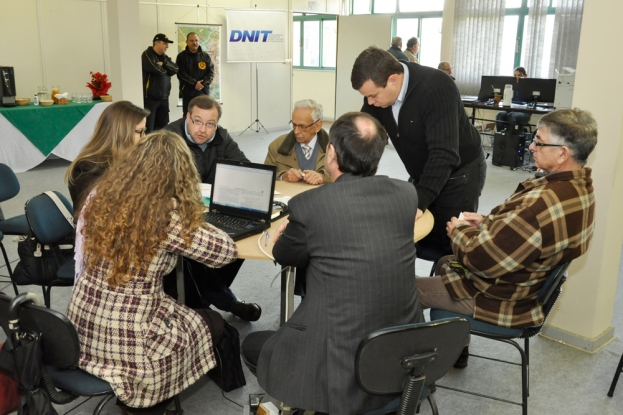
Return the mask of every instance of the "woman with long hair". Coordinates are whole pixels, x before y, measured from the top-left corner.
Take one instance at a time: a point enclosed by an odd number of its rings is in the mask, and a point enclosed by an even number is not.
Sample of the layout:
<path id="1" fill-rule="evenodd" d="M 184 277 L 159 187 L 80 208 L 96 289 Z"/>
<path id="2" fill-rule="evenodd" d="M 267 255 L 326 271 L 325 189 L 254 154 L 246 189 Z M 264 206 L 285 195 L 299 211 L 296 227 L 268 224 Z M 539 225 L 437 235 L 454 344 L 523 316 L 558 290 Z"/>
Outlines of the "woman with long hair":
<path id="1" fill-rule="evenodd" d="M 77 328 L 81 345 L 79 367 L 110 383 L 123 409 L 132 414 L 162 414 L 172 397 L 188 387 L 215 366 L 212 337 L 204 315 L 178 303 L 163 292 L 162 277 L 172 271 L 179 254 L 218 269 L 237 258 L 237 247 L 227 234 L 205 223 L 199 187 L 200 180 L 190 150 L 181 137 L 172 132 L 162 130 L 148 135 L 137 144 L 136 148 L 105 172 L 85 201 L 78 223 L 76 236 L 77 279 L 67 313 Z"/>
<path id="2" fill-rule="evenodd" d="M 75 211 L 79 212 L 84 199 L 89 193 L 95 181 L 122 155 L 130 151 L 145 134 L 146 117 L 151 113 L 147 110 L 136 106 L 128 101 L 118 101 L 108 106 L 102 113 L 95 127 L 94 133 L 67 170 L 66 179 Z"/>

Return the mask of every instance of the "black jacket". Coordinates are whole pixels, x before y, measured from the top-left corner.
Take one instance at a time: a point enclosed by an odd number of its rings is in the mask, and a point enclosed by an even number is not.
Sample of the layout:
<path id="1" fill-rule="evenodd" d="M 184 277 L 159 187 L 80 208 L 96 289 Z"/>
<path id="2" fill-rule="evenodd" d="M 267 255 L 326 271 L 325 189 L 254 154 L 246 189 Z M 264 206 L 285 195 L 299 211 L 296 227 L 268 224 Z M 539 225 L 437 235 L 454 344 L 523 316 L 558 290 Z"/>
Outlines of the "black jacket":
<path id="1" fill-rule="evenodd" d="M 201 178 L 202 183 L 206 183 L 213 184 L 215 173 L 215 160 L 222 159 L 250 162 L 249 161 L 225 128 L 218 126 L 214 139 L 207 147 L 204 151 L 196 144 L 189 141 L 185 132 L 185 124 L 186 118 L 182 118 L 167 125 L 164 129 L 175 132 L 181 136 L 189 147 L 193 155 L 196 166 Z"/>
<path id="2" fill-rule="evenodd" d="M 143 82 L 143 97 L 150 99 L 168 99 L 171 88 L 171 76 L 178 72 L 178 67 L 166 54 L 158 55 L 150 45 L 141 55 Z M 162 67 L 157 63 L 162 61 Z"/>
<path id="3" fill-rule="evenodd" d="M 385 109 L 369 105 L 365 97 L 361 111 L 373 115 L 384 126 L 408 172 L 416 186 L 420 209 L 425 210 L 437 197 L 452 173 L 472 161 L 482 153 L 480 135 L 471 123 L 463 106 L 458 88 L 452 79 L 442 71 L 410 62 L 405 62 L 409 71 L 409 80 L 405 97 L 398 116 L 399 121 L 397 126 L 390 106 Z"/>
<path id="4" fill-rule="evenodd" d="M 400 48 L 393 46 L 392 46 L 386 51 L 389 53 L 394 56 L 397 60 L 402 60 L 408 62 L 410 61 L 408 57 Z"/>
<path id="5" fill-rule="evenodd" d="M 176 63 L 179 68 L 177 75 L 180 82 L 180 91 L 183 97 L 192 97 L 204 94 L 209 94 L 209 88 L 214 76 L 214 66 L 208 53 L 203 51 L 200 46 L 197 53 L 191 53 L 187 46 L 186 49 L 178 54 L 176 59 Z M 203 80 L 203 90 L 199 91 L 195 89 L 196 81 Z"/>

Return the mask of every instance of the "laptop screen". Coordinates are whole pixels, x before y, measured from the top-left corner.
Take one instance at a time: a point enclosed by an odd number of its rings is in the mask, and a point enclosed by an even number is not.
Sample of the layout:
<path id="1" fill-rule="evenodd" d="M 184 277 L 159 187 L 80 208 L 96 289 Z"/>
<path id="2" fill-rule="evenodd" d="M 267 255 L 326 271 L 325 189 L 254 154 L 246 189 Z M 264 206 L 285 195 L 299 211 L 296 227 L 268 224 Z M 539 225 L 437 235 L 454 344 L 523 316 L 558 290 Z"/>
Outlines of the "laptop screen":
<path id="1" fill-rule="evenodd" d="M 264 214 L 268 214 L 271 209 L 271 199 L 274 180 L 274 171 L 270 169 L 252 167 L 248 164 L 226 164 L 217 162 L 211 201 L 211 205 L 216 205 Z"/>

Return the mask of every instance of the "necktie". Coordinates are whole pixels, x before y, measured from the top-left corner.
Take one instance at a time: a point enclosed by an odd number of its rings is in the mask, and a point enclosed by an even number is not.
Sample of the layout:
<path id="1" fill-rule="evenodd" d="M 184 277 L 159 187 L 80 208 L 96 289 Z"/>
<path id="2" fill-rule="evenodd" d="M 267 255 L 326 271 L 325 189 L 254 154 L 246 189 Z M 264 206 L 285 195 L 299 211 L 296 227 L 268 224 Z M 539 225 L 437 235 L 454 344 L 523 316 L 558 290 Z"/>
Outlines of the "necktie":
<path id="1" fill-rule="evenodd" d="M 312 149 L 309 145 L 303 144 L 301 145 L 306 159 L 309 160 L 312 154 Z"/>

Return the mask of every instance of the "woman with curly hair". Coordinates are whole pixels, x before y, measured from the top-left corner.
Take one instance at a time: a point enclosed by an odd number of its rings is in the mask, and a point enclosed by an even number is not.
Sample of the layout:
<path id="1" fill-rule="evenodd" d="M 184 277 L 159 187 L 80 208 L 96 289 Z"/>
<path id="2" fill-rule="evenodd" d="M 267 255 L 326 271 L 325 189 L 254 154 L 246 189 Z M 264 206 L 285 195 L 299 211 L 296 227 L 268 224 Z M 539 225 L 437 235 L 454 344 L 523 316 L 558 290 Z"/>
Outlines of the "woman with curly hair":
<path id="1" fill-rule="evenodd" d="M 217 268 L 236 260 L 237 248 L 228 235 L 204 222 L 198 174 L 188 147 L 177 134 L 163 130 L 148 135 L 137 144 L 136 148 L 102 176 L 85 202 L 78 223 L 76 247 L 77 279 L 67 313 L 77 328 L 81 345 L 79 367 L 111 384 L 124 413 L 139 414 L 162 414 L 172 398 L 197 380 L 215 366 L 212 335 L 206 322 L 206 316 L 177 303 L 162 291 L 162 277 L 174 269 L 178 254 Z"/>
<path id="2" fill-rule="evenodd" d="M 79 212 L 84 199 L 89 193 L 96 179 L 103 175 L 108 168 L 123 155 L 130 151 L 145 134 L 146 117 L 151 113 L 147 110 L 136 106 L 128 101 L 118 101 L 108 106 L 102 113 L 95 127 L 94 133 L 87 144 L 81 149 L 80 153 L 67 170 L 66 177 L 70 194 L 75 211 Z"/>

